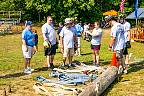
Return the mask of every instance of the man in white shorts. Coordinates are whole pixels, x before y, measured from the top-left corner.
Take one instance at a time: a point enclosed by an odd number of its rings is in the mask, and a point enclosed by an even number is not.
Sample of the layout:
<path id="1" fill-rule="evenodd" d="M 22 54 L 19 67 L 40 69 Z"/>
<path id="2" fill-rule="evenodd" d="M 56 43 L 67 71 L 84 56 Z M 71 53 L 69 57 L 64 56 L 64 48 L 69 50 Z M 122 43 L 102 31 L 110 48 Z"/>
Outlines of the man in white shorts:
<path id="1" fill-rule="evenodd" d="M 72 25 L 72 21 L 68 18 L 66 18 L 65 21 L 65 25 L 61 31 L 59 35 L 60 35 L 61 49 L 62 54 L 63 52 L 63 65 L 60 67 L 62 67 L 69 66 L 67 67 L 71 66 L 72 62 L 72 60 L 74 53 L 74 41 L 76 37 L 76 34 L 73 30 Z M 64 64 L 66 63 L 66 58 L 68 58 L 69 65 L 68 63 L 68 65 Z"/>
<path id="2" fill-rule="evenodd" d="M 26 28 L 23 30 L 22 35 L 22 48 L 23 54 L 25 61 L 25 68 L 24 73 L 29 74 L 35 69 L 31 69 L 30 64 L 31 59 L 34 51 L 36 50 L 34 50 L 35 42 L 35 37 L 32 31 L 32 22 L 31 21 L 27 21 L 25 24 Z"/>
<path id="3" fill-rule="evenodd" d="M 78 45 L 78 49 L 76 51 L 76 55 L 79 55 L 80 57 L 81 53 L 80 45 L 81 39 L 81 33 L 83 30 L 83 29 L 79 23 L 78 23 L 75 25 L 77 37 Z"/>

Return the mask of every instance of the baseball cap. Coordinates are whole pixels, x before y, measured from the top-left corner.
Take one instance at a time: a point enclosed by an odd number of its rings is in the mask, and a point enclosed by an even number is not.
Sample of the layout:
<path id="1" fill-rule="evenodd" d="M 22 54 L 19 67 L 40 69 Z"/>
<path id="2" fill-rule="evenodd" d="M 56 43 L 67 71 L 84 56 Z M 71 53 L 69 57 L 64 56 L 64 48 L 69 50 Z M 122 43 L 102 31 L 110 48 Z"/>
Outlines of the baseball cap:
<path id="1" fill-rule="evenodd" d="M 108 22 L 112 20 L 115 20 L 116 22 L 116 18 L 113 16 L 109 16 L 111 15 L 107 16 L 106 15 L 105 20 Z"/>
<path id="2" fill-rule="evenodd" d="M 25 26 L 31 26 L 32 25 L 32 21 L 26 21 L 25 24 Z"/>
<path id="3" fill-rule="evenodd" d="M 66 18 L 65 20 L 65 24 L 69 24 L 73 22 L 72 21 L 71 18 Z"/>

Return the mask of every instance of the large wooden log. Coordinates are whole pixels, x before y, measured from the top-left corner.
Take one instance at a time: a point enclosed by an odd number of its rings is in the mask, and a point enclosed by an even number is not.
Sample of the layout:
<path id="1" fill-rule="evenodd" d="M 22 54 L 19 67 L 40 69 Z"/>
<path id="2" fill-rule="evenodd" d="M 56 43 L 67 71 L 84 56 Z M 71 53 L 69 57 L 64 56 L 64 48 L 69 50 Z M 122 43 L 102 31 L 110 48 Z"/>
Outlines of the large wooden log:
<path id="1" fill-rule="evenodd" d="M 118 68 L 114 66 L 111 66 L 107 68 L 105 72 L 104 72 L 95 80 L 89 85 L 84 89 L 85 90 L 81 92 L 78 96 L 97 96 L 101 95 L 104 91 L 106 89 L 107 89 L 110 84 L 115 80 L 118 75 Z"/>

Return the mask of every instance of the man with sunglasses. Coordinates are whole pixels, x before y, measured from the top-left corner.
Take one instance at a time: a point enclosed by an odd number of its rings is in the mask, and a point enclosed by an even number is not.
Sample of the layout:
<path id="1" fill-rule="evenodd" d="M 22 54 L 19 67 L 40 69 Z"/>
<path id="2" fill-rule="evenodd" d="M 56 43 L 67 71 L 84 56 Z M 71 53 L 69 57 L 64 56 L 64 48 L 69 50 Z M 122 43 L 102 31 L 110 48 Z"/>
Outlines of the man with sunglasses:
<path id="1" fill-rule="evenodd" d="M 62 29 L 59 35 L 60 35 L 61 50 L 61 51 L 63 54 L 63 65 L 62 63 L 61 68 L 68 67 L 72 66 L 72 60 L 74 53 L 74 46 L 76 35 L 76 33 L 73 28 L 73 23 L 71 19 L 70 18 L 66 18 L 65 21 L 65 25 Z M 68 57 L 68 63 L 70 64 L 66 64 L 66 60 Z"/>

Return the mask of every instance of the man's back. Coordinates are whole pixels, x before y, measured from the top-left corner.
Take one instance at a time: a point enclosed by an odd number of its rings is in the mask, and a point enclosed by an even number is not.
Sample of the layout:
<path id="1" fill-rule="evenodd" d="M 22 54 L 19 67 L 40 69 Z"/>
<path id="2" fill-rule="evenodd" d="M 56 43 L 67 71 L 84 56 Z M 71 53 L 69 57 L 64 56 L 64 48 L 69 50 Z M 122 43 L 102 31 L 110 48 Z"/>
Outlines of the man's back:
<path id="1" fill-rule="evenodd" d="M 115 38 L 115 41 L 113 46 L 113 50 L 120 50 L 124 48 L 125 46 L 125 41 L 124 32 L 124 28 L 122 24 L 118 23 L 116 23 L 111 29 L 111 36 Z"/>

